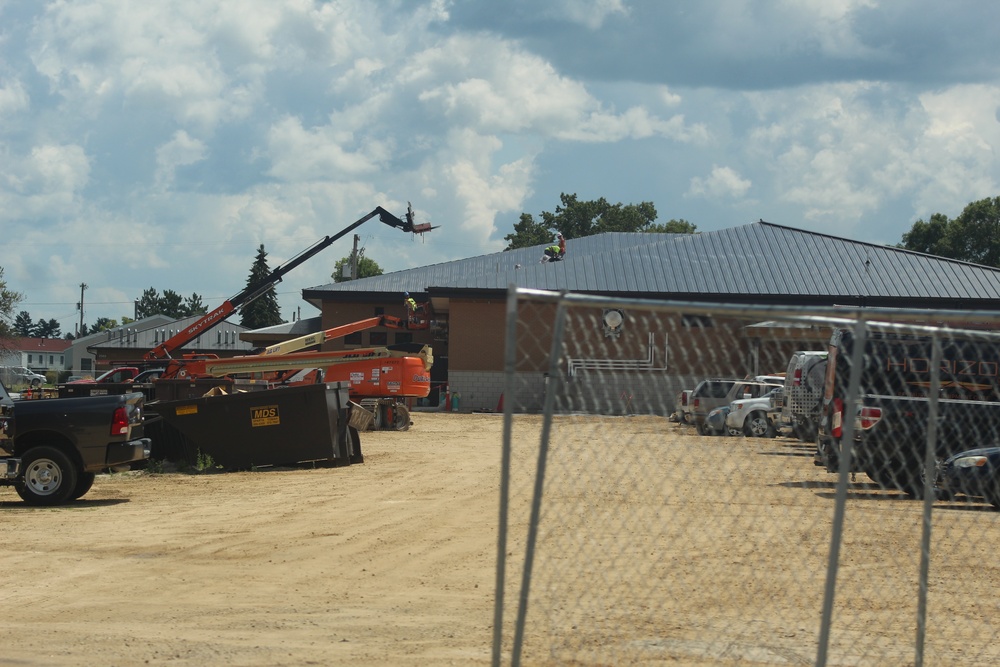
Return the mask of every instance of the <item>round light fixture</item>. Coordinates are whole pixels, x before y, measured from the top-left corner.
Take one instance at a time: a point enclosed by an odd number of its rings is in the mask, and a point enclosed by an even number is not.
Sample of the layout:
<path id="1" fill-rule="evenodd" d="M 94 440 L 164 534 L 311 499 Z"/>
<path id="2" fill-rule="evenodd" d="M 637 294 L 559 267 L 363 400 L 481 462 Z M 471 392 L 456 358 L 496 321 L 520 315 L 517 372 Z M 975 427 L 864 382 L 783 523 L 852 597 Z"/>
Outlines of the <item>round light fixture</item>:
<path id="1" fill-rule="evenodd" d="M 611 329 L 618 329 L 623 323 L 624 319 L 622 311 L 615 309 L 610 309 L 604 312 L 604 324 Z"/>

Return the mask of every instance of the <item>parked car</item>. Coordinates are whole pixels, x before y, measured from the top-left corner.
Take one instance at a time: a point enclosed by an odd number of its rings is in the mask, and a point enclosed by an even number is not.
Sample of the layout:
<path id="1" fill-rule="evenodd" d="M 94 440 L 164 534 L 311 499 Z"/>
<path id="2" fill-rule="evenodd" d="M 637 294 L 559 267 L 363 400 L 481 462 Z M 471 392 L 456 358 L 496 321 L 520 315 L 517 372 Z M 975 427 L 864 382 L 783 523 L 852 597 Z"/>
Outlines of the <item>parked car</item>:
<path id="1" fill-rule="evenodd" d="M 721 434 L 726 428 L 716 429 L 709 427 L 706 421 L 709 412 L 717 407 L 729 406 L 738 399 L 755 398 L 762 396 L 772 389 L 781 385 L 750 380 L 710 380 L 702 382 L 709 384 L 704 397 L 697 396 L 698 387 L 695 391 L 694 407 L 692 413 L 693 421 L 701 435 Z M 727 388 L 725 395 L 719 398 L 718 394 L 722 388 Z"/>
<path id="2" fill-rule="evenodd" d="M 947 495 L 959 494 L 982 498 L 1000 510 L 1000 447 L 991 447 L 964 451 L 947 458 L 940 469 L 937 481 L 938 487 Z"/>
<path id="3" fill-rule="evenodd" d="M 767 411 L 768 417 L 775 429 L 776 435 L 791 428 L 791 424 L 783 409 L 783 399 L 784 387 L 781 386 L 769 393 L 770 399 L 770 404 Z"/>
<path id="4" fill-rule="evenodd" d="M 783 390 L 782 386 L 775 386 L 764 395 L 754 398 L 740 399 L 731 403 L 726 422 L 727 428 L 750 437 L 774 437 L 776 433 L 776 428 L 768 414 L 771 407 L 775 391 Z"/>
<path id="5" fill-rule="evenodd" d="M 727 427 L 727 418 L 731 410 L 730 406 L 721 406 L 710 411 L 705 421 L 707 429 L 714 433 L 735 436 L 741 435 L 741 430 Z"/>
<path id="6" fill-rule="evenodd" d="M 715 408 L 728 405 L 732 400 L 727 399 L 730 391 L 740 380 L 736 379 L 711 378 L 699 382 L 691 394 L 689 422 L 696 426 L 699 433 L 706 434 L 705 427 L 705 421 L 709 413 Z"/>
<path id="7" fill-rule="evenodd" d="M 35 388 L 39 387 L 47 382 L 47 378 L 43 375 L 37 373 L 25 367 L 8 366 L 10 367 L 3 367 L 0 373 L 0 380 L 6 385 L 10 387 L 29 386 Z"/>
<path id="8" fill-rule="evenodd" d="M 691 420 L 692 401 L 691 398 L 694 390 L 684 390 L 678 394 L 676 401 L 675 412 L 678 422 L 684 424 L 689 424 Z"/>
<path id="9" fill-rule="evenodd" d="M 828 351 L 797 351 L 790 357 L 784 380 L 783 402 L 784 420 L 790 424 L 796 437 L 805 442 L 815 442 L 817 437 L 828 355 Z"/>

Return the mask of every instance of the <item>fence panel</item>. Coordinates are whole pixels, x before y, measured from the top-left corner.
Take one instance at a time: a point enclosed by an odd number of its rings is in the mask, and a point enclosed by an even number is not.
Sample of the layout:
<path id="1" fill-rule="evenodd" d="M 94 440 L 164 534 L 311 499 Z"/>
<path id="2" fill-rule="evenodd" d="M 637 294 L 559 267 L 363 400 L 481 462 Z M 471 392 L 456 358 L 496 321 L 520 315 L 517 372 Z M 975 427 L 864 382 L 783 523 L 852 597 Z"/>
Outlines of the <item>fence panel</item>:
<path id="1" fill-rule="evenodd" d="M 602 299 L 519 290 L 511 295 L 505 405 L 506 432 L 498 564 L 494 663 L 539 665 L 726 664 L 987 665 L 1000 659 L 993 623 L 1000 575 L 993 563 L 997 515 L 987 498 L 935 490 L 920 503 L 925 479 L 913 461 L 923 462 L 932 416 L 941 433 L 931 441 L 940 461 L 948 451 L 1000 443 L 991 410 L 1000 404 L 990 393 L 997 383 L 990 335 L 906 324 L 856 326 L 857 312 L 714 306 Z M 839 447 L 829 440 L 833 419 L 822 434 L 767 407 L 773 385 L 788 393 L 784 376 L 796 351 L 827 352 L 833 333 L 844 329 L 868 347 L 844 344 L 834 364 L 839 415 L 856 414 L 879 391 L 907 398 L 898 404 L 882 403 L 882 424 L 894 427 L 882 440 L 882 460 L 906 459 L 875 468 L 873 453 Z M 686 418 L 678 395 L 708 379 L 707 384 Z M 856 430 L 869 448 L 879 423 L 871 411 Z M 815 370 L 798 381 L 819 383 L 813 394 L 819 411 L 826 374 Z M 731 408 L 731 422 L 706 420 L 715 406 Z M 886 331 L 914 340 L 910 348 L 888 345 Z M 940 361 L 923 354 L 930 339 L 942 340 Z M 842 417 L 839 434 L 853 440 L 855 420 Z M 872 312 L 864 318 L 906 320 L 905 314 Z M 958 373 L 973 360 L 981 363 L 974 378 Z M 848 393 L 852 371 L 858 369 L 856 391 Z M 995 315 L 978 314 L 984 322 L 997 322 Z M 976 410 L 956 409 L 974 400 Z"/>

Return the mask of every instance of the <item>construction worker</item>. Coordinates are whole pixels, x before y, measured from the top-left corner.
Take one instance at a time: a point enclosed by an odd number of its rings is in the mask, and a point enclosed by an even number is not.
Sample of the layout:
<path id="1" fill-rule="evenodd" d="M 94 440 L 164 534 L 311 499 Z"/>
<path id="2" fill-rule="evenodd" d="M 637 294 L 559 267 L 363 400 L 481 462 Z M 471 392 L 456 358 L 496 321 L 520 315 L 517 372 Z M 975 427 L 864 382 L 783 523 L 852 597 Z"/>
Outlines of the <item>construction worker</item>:
<path id="1" fill-rule="evenodd" d="M 541 262 L 558 261 L 562 260 L 566 251 L 566 244 L 563 236 L 560 232 L 557 238 L 559 243 L 545 248 Z"/>
<path id="2" fill-rule="evenodd" d="M 410 296 L 408 292 L 404 292 L 404 301 L 407 308 L 411 313 L 416 313 L 418 306 L 417 302 Z"/>

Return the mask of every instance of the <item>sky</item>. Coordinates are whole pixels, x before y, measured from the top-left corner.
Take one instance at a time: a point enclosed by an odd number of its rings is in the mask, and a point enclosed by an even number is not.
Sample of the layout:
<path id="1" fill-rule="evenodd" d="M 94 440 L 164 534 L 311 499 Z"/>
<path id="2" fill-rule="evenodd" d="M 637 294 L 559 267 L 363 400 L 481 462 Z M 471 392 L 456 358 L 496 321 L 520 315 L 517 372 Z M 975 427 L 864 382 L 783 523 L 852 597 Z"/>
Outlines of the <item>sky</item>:
<path id="1" fill-rule="evenodd" d="M 260 243 L 272 269 L 380 206 L 402 217 L 410 202 L 418 220 L 441 227 L 419 237 L 371 220 L 357 229 L 360 249 L 388 272 L 498 252 L 522 213 L 555 212 L 562 193 L 626 204 L 652 201 L 660 222 L 683 218 L 705 232 L 761 221 L 881 244 L 897 244 L 914 223 L 939 212 L 953 219 L 971 202 L 1000 195 L 1000 39 L 1000 2 L 983 1 L 784 0 L 213 0 L 0 0 L 0 216 L 3 280 L 25 298 L 14 311 L 60 321 L 62 334 L 75 332 L 83 292 L 83 322 L 134 315 L 133 303 L 148 288 L 200 295 L 210 309 L 243 290 Z M 276 287 L 284 319 L 320 314 L 300 297 L 303 289 L 330 283 L 335 263 L 353 250 L 352 233 L 290 272 Z"/>

